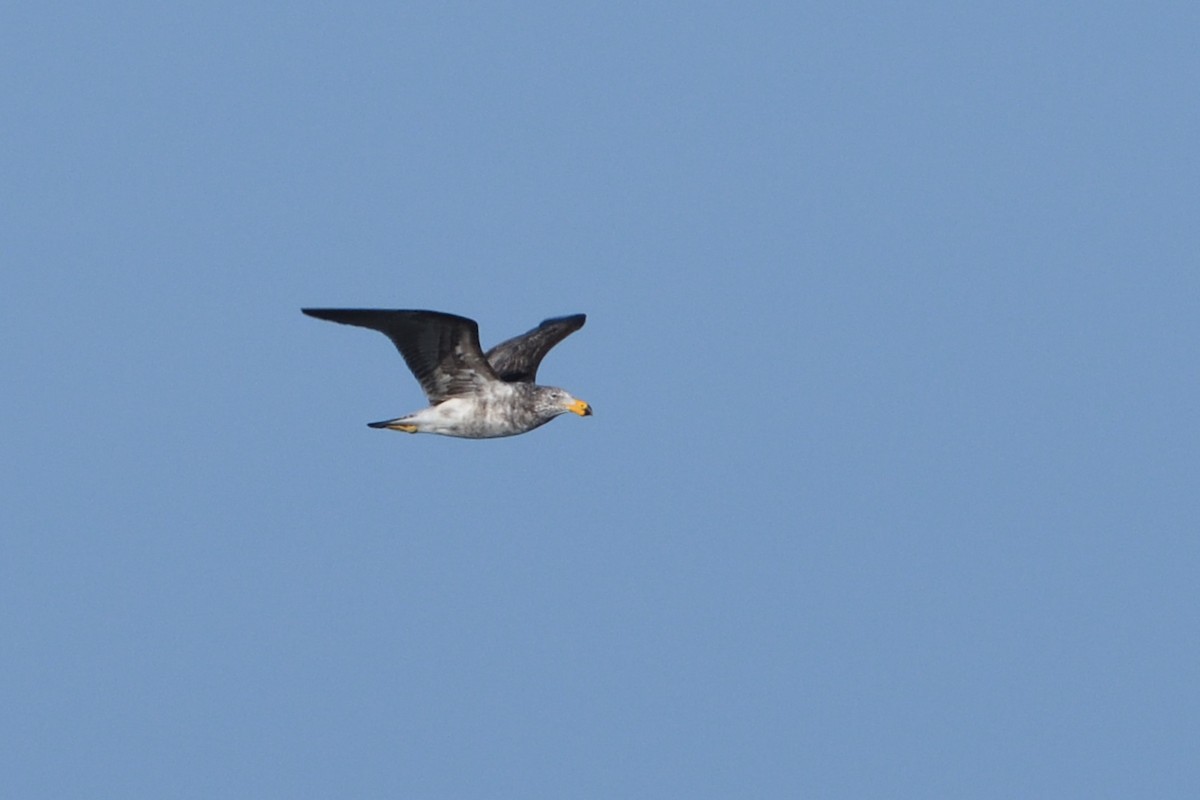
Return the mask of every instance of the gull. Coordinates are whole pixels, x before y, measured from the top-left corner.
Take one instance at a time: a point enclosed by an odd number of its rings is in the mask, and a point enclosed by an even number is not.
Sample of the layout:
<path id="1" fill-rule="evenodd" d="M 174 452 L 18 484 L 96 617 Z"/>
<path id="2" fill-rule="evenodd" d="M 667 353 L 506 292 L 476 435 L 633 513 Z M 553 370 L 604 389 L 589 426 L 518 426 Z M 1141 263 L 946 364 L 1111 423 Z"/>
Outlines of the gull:
<path id="1" fill-rule="evenodd" d="M 301 312 L 314 318 L 377 330 L 391 339 L 421 386 L 431 406 L 399 418 L 369 423 L 368 427 L 476 439 L 512 436 L 530 431 L 569 411 L 584 417 L 593 414 L 590 405 L 562 389 L 535 384 L 537 369 L 550 349 L 584 325 L 587 316 L 580 314 L 548 319 L 526 333 L 507 340 L 483 353 L 476 321 L 453 314 L 423 310 L 342 309 L 304 308 Z"/>

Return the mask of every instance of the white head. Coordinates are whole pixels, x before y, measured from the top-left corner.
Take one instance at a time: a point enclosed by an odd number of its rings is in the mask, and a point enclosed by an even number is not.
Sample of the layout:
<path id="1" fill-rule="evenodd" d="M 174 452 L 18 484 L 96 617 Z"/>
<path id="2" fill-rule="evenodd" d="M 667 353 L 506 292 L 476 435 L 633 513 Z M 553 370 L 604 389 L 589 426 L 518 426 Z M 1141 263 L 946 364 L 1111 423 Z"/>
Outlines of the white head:
<path id="1" fill-rule="evenodd" d="M 571 412 L 583 416 L 588 416 L 592 414 L 592 409 L 588 403 L 573 396 L 564 390 L 556 387 L 542 387 L 544 391 L 540 392 L 540 406 L 549 412 L 558 413 Z"/>

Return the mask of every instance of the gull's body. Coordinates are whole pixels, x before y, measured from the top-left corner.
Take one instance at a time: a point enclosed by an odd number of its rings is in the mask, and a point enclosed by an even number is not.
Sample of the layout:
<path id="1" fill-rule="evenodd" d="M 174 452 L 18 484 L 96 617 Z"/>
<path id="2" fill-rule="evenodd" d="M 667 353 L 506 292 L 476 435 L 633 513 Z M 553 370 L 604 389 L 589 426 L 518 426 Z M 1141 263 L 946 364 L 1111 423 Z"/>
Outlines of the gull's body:
<path id="1" fill-rule="evenodd" d="M 382 331 L 395 344 L 430 400 L 430 407 L 392 420 L 370 423 L 370 427 L 394 429 L 410 433 L 429 433 L 466 438 L 491 438 L 515 435 L 535 429 L 568 410 L 583 417 L 592 413 L 589 405 L 561 389 L 534 384 L 539 363 L 553 346 L 582 326 L 587 318 L 582 314 L 546 320 L 531 331 L 501 343 L 484 354 L 479 343 L 478 326 L 473 320 L 455 315 L 429 311 L 349 309 L 302 309 L 305 314 L 321 319 Z"/>

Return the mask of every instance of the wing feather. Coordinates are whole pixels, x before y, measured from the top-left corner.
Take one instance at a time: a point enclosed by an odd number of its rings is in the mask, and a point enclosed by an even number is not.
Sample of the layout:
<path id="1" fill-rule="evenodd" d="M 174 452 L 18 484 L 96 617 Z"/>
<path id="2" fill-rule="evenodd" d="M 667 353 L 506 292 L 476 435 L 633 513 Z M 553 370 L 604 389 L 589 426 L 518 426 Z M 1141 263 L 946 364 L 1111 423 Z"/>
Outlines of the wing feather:
<path id="1" fill-rule="evenodd" d="M 422 387 L 431 404 L 437 404 L 448 398 L 473 393 L 487 383 L 499 379 L 483 354 L 479 341 L 478 324 L 471 319 L 446 313 L 418 310 L 342 309 L 311 309 L 301 309 L 305 314 L 320 319 L 367 328 L 381 332 L 391 340 Z"/>
<path id="2" fill-rule="evenodd" d="M 548 351 L 572 333 L 582 328 L 586 320 L 586 314 L 576 314 L 546 320 L 532 330 L 498 344 L 486 353 L 486 358 L 495 374 L 501 381 L 534 383 L 539 365 Z"/>

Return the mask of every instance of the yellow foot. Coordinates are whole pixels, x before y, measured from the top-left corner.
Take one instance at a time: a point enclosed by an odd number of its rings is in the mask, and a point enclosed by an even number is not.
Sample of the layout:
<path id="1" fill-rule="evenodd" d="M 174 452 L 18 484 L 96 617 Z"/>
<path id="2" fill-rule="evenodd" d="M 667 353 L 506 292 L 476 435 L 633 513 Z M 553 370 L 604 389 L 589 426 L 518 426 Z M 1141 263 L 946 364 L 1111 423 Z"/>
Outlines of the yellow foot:
<path id="1" fill-rule="evenodd" d="M 408 424 L 396 424 L 388 427 L 392 428 L 391 429 L 413 434 L 417 433 L 417 426 Z"/>

